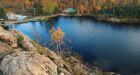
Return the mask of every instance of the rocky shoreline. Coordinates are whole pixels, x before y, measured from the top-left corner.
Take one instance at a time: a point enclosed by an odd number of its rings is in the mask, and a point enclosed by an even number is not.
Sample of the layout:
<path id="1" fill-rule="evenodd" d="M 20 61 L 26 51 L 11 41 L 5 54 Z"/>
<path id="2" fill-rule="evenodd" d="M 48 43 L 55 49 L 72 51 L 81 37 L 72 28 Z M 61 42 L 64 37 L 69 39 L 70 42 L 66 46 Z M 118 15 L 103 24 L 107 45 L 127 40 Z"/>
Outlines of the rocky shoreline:
<path id="1" fill-rule="evenodd" d="M 108 17 L 110 16 L 102 15 L 97 15 L 99 16 L 94 16 L 95 18 L 96 19 L 100 21 L 108 22 L 111 23 L 124 24 L 140 24 L 140 19 L 128 18 L 118 18 L 114 16 Z"/>
<path id="2" fill-rule="evenodd" d="M 0 21 L 0 26 L 5 27 L 6 27 L 13 24 L 18 24 L 30 22 L 41 21 L 48 21 L 52 19 L 53 18 L 59 17 L 61 15 L 57 14 L 59 15 L 55 15 L 45 16 L 38 16 L 25 19 L 20 21 L 16 20 L 11 20 L 5 21 Z M 1 22 L 5 23 L 3 24 L 1 24 Z"/>
<path id="3" fill-rule="evenodd" d="M 31 39 L 20 32 L 15 30 L 6 30 L 1 27 L 0 28 L 0 75 L 118 75 L 113 72 L 102 72 L 98 67 L 94 66 L 92 68 L 85 65 L 79 60 L 72 56 L 65 58 L 62 57 L 53 51 L 43 47 L 31 40 Z M 120 75 L 122 74 L 118 74 Z"/>
<path id="4" fill-rule="evenodd" d="M 71 16 L 78 17 L 85 16 L 89 16 L 89 15 L 85 15 L 77 14 L 73 15 L 63 14 L 58 14 L 56 15 L 44 16 L 40 16 L 24 19 L 26 20 L 18 21 L 5 21 L 4 20 L 5 24 L 0 24 L 0 26 L 5 27 L 6 27 L 12 24 L 17 24 L 30 22 L 39 21 L 48 21 L 52 19 L 53 18 L 59 17 L 62 16 Z M 112 17 L 105 15 L 96 15 L 92 16 L 90 15 L 90 17 L 92 17 L 97 20 L 99 21 L 111 23 L 122 24 L 134 24 L 134 25 L 138 24 L 139 26 L 140 23 L 140 19 L 135 19 L 131 18 L 125 19 L 127 18 L 119 18 L 112 16 Z"/>
<path id="5" fill-rule="evenodd" d="M 4 30 L 1 26 L 0 29 L 0 65 L 1 75 L 91 75 L 102 75 L 101 69 L 100 71 L 96 66 L 95 69 L 96 70 L 93 70 L 87 67 L 78 60 L 72 56 L 68 58 L 65 58 L 65 59 L 61 57 L 54 52 L 48 49 L 43 47 L 36 43 L 26 36 L 20 32 L 19 32 L 15 30 Z"/>
<path id="6" fill-rule="evenodd" d="M 76 16 L 74 17 L 78 16 L 77 17 L 85 16 L 94 17 L 96 20 L 110 23 L 124 24 L 140 24 L 140 19 L 128 18 L 120 18 L 113 16 L 109 15 L 111 16 L 107 15 L 80 15 L 82 14 L 68 15 L 63 14 L 60 16 Z"/>

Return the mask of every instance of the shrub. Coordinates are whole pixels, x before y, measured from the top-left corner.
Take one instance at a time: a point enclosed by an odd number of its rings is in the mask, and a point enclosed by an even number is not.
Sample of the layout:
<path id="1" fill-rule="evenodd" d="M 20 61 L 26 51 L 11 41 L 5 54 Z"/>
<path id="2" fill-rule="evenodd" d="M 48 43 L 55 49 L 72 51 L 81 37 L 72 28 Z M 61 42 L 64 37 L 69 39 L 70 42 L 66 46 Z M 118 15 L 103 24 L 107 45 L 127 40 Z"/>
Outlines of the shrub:
<path id="1" fill-rule="evenodd" d="M 53 28 L 50 30 L 51 34 L 51 38 L 54 43 L 55 43 L 57 48 L 55 49 L 60 50 L 60 48 L 64 43 L 63 44 L 64 33 L 60 28 L 56 29 Z"/>
<path id="2" fill-rule="evenodd" d="M 22 43 L 24 39 L 24 36 L 23 36 L 19 34 L 17 38 L 18 42 L 17 42 L 19 47 L 24 48 L 22 49 L 27 50 L 25 47 L 23 47 Z"/>

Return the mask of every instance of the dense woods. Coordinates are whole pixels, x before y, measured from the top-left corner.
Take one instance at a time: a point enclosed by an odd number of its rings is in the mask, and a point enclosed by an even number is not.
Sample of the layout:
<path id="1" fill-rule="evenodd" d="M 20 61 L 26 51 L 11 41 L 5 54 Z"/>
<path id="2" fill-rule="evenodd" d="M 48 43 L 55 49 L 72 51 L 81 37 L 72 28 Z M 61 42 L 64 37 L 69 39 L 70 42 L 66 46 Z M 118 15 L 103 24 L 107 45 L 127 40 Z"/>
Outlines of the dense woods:
<path id="1" fill-rule="evenodd" d="M 2 18 L 3 19 L 7 19 L 5 10 L 4 9 L 0 7 L 0 20 Z"/>
<path id="2" fill-rule="evenodd" d="M 76 8 L 77 10 L 77 14 L 87 15 L 91 15 L 104 14 L 112 15 L 120 17 L 131 18 L 140 18 L 140 0 L 0 0 L 0 3 L 1 7 L 5 8 L 7 12 L 9 11 L 13 11 L 17 13 L 21 13 L 35 16 L 40 15 L 47 15 L 59 13 L 68 8 Z"/>

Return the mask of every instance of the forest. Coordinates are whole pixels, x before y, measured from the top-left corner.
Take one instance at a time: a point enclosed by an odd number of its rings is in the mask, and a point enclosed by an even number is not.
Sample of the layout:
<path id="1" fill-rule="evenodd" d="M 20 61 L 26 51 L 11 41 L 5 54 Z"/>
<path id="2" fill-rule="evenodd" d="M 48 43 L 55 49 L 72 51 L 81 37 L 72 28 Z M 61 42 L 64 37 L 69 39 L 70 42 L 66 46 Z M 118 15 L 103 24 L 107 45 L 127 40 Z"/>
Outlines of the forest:
<path id="1" fill-rule="evenodd" d="M 7 12 L 14 12 L 22 14 L 31 15 L 33 16 L 48 15 L 61 13 L 62 11 L 68 8 L 74 8 L 78 11 L 74 14 L 88 15 L 86 16 L 103 15 L 115 16 L 123 18 L 140 18 L 140 0 L 0 0 L 0 7 L 1 7 Z"/>

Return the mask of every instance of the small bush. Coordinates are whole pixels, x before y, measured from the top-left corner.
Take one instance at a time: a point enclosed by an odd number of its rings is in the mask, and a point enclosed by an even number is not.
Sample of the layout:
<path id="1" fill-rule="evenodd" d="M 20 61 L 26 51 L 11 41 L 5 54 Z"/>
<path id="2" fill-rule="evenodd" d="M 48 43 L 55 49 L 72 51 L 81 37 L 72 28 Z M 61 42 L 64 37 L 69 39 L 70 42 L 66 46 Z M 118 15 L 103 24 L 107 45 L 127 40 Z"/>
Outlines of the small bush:
<path id="1" fill-rule="evenodd" d="M 64 40 L 64 33 L 60 28 L 56 29 L 54 27 L 50 30 L 51 36 L 51 42 L 54 47 L 56 47 L 53 49 L 58 51 L 58 54 L 60 54 L 60 50 L 62 50 L 62 46 L 64 45 L 63 38 Z"/>
<path id="2" fill-rule="evenodd" d="M 19 34 L 18 35 L 17 39 L 18 43 L 17 41 L 18 46 L 25 50 L 29 50 L 27 48 L 22 45 L 24 38 L 25 37 Z"/>
<path id="3" fill-rule="evenodd" d="M 18 35 L 18 39 L 17 37 L 18 41 L 18 46 L 22 47 L 22 43 L 24 39 L 24 38 L 22 35 Z"/>

